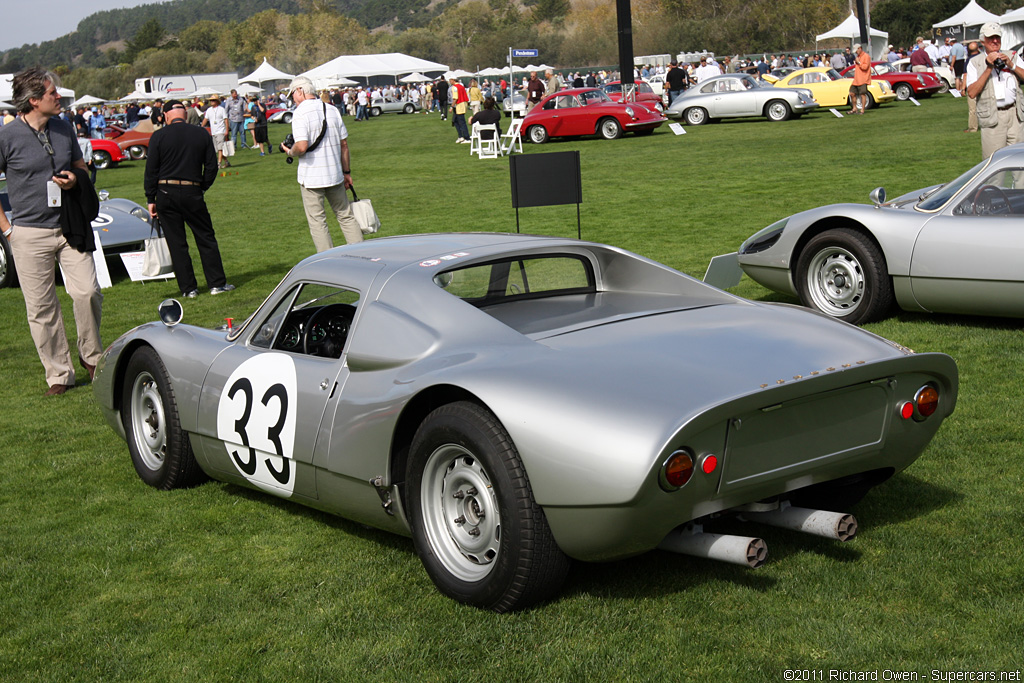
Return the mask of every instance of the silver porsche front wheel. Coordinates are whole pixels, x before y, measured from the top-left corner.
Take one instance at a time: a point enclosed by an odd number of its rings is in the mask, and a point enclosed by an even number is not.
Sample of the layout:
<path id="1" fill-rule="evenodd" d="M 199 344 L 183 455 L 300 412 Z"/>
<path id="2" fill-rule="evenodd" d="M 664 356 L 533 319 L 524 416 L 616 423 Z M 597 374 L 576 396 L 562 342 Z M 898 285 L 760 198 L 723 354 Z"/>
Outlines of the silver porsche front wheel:
<path id="1" fill-rule="evenodd" d="M 457 601 L 498 612 L 522 609 L 552 596 L 560 588 L 568 568 L 568 558 L 557 548 L 542 509 L 535 503 L 525 469 L 507 432 L 493 414 L 473 402 L 457 402 L 437 408 L 427 416 L 418 429 L 411 445 L 406 475 L 409 514 L 416 550 L 429 576 L 440 591 Z"/>
<path id="2" fill-rule="evenodd" d="M 874 241 L 858 231 L 848 228 L 838 228 L 824 232 L 810 240 L 798 258 L 795 279 L 802 303 L 826 314 L 853 324 L 865 323 L 882 317 L 893 304 L 893 288 L 885 264 L 884 256 Z"/>
<path id="3" fill-rule="evenodd" d="M 188 437 L 181 428 L 172 386 L 167 371 L 155 350 L 148 346 L 137 349 L 128 361 L 122 386 L 121 405 L 122 420 L 133 464 L 139 477 L 149 485 L 166 490 L 191 486 L 202 482 L 206 478 L 195 459 Z"/>

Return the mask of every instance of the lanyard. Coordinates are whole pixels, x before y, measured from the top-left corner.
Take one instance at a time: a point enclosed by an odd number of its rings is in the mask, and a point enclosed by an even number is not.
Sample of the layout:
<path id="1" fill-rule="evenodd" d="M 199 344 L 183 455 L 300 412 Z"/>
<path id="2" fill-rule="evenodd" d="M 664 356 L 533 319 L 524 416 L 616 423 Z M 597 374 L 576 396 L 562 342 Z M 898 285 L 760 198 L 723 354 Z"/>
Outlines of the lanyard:
<path id="1" fill-rule="evenodd" d="M 48 119 L 44 131 L 37 131 L 23 118 L 19 119 L 35 134 L 37 140 L 48 154 L 53 171 L 53 175 L 57 175 L 56 167 L 54 158 L 55 154 L 54 150 L 48 136 Z"/>

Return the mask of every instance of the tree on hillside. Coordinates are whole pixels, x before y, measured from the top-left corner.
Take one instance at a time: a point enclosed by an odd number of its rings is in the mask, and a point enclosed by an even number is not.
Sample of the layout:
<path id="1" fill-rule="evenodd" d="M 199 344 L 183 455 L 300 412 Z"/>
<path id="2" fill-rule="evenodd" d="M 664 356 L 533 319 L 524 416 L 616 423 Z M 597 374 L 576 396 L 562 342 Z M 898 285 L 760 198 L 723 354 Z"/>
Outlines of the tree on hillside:
<path id="1" fill-rule="evenodd" d="M 216 51 L 227 29 L 227 25 L 217 21 L 203 20 L 196 23 L 180 32 L 178 38 L 181 47 L 188 51 L 211 53 Z"/>
<path id="2" fill-rule="evenodd" d="M 166 35 L 166 31 L 157 19 L 149 19 L 127 43 L 125 53 L 126 60 L 133 61 L 138 54 L 147 49 L 160 47 L 159 46 Z"/>

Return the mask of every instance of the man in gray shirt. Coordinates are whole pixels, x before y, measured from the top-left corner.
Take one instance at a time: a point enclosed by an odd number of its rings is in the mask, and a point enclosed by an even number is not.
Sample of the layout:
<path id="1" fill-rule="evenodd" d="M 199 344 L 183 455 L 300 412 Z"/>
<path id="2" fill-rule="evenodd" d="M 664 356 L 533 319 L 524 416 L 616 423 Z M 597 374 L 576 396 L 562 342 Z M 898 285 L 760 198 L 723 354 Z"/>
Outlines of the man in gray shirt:
<path id="1" fill-rule="evenodd" d="M 33 67 L 16 74 L 12 82 L 13 101 L 19 112 L 19 118 L 0 129 L 0 173 L 6 173 L 12 209 L 12 222 L 0 210 L 0 229 L 11 246 L 26 306 L 29 328 L 45 371 L 49 396 L 62 394 L 75 386 L 75 370 L 66 335 L 55 283 L 55 261 L 63 268 L 65 288 L 73 301 L 78 338 L 79 361 L 91 379 L 103 349 L 100 333 L 102 295 L 98 283 L 92 254 L 70 246 L 61 226 L 61 204 L 71 201 L 70 194 L 80 181 L 70 169 L 86 170 L 86 166 L 72 126 L 60 118 L 61 105 L 58 76 L 39 67 Z"/>
<path id="2" fill-rule="evenodd" d="M 232 89 L 230 96 L 225 102 L 225 110 L 229 122 L 232 139 L 235 141 L 235 146 L 237 150 L 249 148 L 246 143 L 244 122 L 246 105 L 245 100 L 238 95 L 237 90 Z"/>

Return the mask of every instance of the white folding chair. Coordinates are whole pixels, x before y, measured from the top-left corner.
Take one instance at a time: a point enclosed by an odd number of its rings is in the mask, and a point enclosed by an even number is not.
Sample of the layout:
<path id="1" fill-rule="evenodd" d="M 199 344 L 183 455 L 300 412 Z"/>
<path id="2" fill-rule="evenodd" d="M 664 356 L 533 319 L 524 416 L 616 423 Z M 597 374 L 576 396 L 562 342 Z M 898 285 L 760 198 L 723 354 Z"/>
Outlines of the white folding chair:
<path id="1" fill-rule="evenodd" d="M 520 130 L 522 125 L 523 118 L 513 118 L 513 119 L 506 133 L 501 136 L 500 145 L 500 153 L 504 155 L 510 154 L 516 147 L 518 152 L 523 153 Z"/>
<path id="2" fill-rule="evenodd" d="M 489 158 L 497 158 L 501 155 L 500 142 L 500 131 L 497 124 L 474 124 L 477 126 L 478 142 L 478 155 L 480 159 Z M 491 135 L 488 139 L 481 134 L 487 131 L 491 131 Z"/>
<path id="3" fill-rule="evenodd" d="M 480 153 L 481 145 L 481 139 L 479 135 L 480 124 L 478 122 L 474 122 L 471 127 L 470 144 L 470 151 L 471 155 Z"/>

